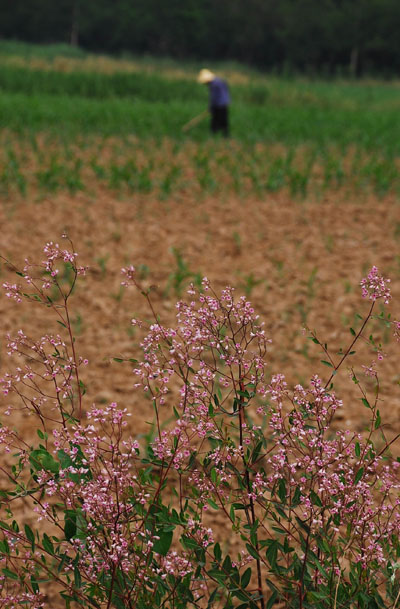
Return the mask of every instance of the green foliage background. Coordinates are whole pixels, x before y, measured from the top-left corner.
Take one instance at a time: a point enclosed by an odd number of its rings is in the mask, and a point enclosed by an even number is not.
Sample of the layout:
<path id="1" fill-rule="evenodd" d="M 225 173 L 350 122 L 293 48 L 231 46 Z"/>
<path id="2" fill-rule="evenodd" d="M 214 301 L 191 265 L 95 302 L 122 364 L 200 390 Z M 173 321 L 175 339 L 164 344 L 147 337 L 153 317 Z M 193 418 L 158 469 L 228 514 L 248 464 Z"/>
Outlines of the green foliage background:
<path id="1" fill-rule="evenodd" d="M 81 45 L 88 50 L 115 53 L 126 51 L 137 54 L 147 53 L 184 59 L 192 58 L 200 60 L 234 59 L 269 70 L 276 69 L 280 71 L 297 70 L 330 74 L 339 72 L 357 75 L 364 73 L 397 74 L 400 68 L 400 3 L 396 0 L 277 0 L 184 0 L 58 0 L 14 0 L 11 7 L 9 0 L 0 0 L 0 36 L 39 43 L 64 42 Z"/>

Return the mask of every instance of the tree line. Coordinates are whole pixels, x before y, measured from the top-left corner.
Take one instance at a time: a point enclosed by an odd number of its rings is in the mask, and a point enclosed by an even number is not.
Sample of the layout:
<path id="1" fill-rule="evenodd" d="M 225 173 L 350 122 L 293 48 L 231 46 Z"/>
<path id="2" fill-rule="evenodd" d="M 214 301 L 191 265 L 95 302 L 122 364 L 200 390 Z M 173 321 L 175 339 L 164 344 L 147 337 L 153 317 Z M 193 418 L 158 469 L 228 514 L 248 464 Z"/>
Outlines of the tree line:
<path id="1" fill-rule="evenodd" d="M 94 52 L 147 54 L 167 56 L 183 60 L 237 60 L 264 70 L 297 71 L 329 75 L 341 73 L 354 76 L 366 74 L 395 75 L 400 71 L 400 0 L 167 0 L 65 0 L 12 0 L 0 0 L 0 37 L 40 43 L 66 42 Z"/>

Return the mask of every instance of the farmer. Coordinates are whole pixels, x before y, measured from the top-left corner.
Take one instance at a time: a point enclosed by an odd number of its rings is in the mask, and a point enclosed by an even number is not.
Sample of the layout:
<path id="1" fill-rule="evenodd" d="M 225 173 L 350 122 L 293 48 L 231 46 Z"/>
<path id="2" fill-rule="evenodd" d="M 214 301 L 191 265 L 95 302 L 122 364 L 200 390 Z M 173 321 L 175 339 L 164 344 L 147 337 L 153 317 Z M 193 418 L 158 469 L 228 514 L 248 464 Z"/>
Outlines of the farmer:
<path id="1" fill-rule="evenodd" d="M 229 127 L 228 110 L 230 102 L 230 96 L 228 86 L 226 82 L 207 69 L 202 69 L 199 73 L 197 80 L 200 84 L 206 84 L 209 88 L 209 110 L 211 114 L 211 122 L 210 127 L 212 132 L 215 133 L 221 132 L 227 138 L 229 134 Z"/>

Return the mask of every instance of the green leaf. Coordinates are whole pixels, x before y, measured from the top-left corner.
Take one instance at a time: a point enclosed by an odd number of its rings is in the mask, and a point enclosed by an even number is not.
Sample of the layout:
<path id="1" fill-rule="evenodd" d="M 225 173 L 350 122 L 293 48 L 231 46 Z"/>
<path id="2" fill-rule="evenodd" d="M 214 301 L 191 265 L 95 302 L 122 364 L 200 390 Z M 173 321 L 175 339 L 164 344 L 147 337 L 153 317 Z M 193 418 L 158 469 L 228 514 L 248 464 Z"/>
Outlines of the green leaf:
<path id="1" fill-rule="evenodd" d="M 333 366 L 330 362 L 325 360 L 321 360 L 321 364 L 322 363 L 327 366 L 331 368 L 333 368 Z"/>
<path id="2" fill-rule="evenodd" d="M 47 450 L 43 449 L 32 450 L 29 456 L 29 460 L 32 466 L 38 471 L 42 470 L 49 471 L 52 473 L 58 473 L 59 469 L 59 464 Z"/>
<path id="3" fill-rule="evenodd" d="M 320 562 L 315 554 L 313 554 L 312 561 L 314 564 L 323 576 L 325 578 L 328 580 L 329 579 L 329 575 Z"/>
<path id="4" fill-rule="evenodd" d="M 74 597 L 70 596 L 66 593 L 62 591 L 63 592 L 60 592 L 61 597 L 65 600 L 65 605 L 66 609 L 70 609 L 71 605 L 71 600 L 75 600 Z"/>
<path id="5" fill-rule="evenodd" d="M 312 601 L 325 600 L 329 597 L 328 596 L 327 593 L 314 591 L 311 591 L 307 593 L 307 599 Z"/>
<path id="6" fill-rule="evenodd" d="M 101 606 L 92 598 L 86 597 L 84 601 L 88 603 L 97 609 L 101 609 Z"/>
<path id="7" fill-rule="evenodd" d="M 276 504 L 275 507 L 276 512 L 280 515 L 283 519 L 288 520 L 288 517 L 284 510 L 282 509 L 280 505 Z"/>
<path id="8" fill-rule="evenodd" d="M 79 568 L 76 565 L 74 568 L 74 583 L 76 588 L 81 588 L 82 580 Z"/>
<path id="9" fill-rule="evenodd" d="M 82 540 L 86 539 L 87 535 L 87 522 L 83 513 L 82 509 L 78 508 L 75 513 L 76 513 L 76 532 L 75 537 Z"/>
<path id="10" fill-rule="evenodd" d="M 45 533 L 44 532 L 43 537 L 42 544 L 45 551 L 50 554 L 53 555 L 54 555 L 54 546 L 51 540 L 47 534 Z"/>
<path id="11" fill-rule="evenodd" d="M 86 394 L 86 387 L 82 381 L 83 380 L 79 380 L 79 386 L 82 392 L 82 396 Z"/>
<path id="12" fill-rule="evenodd" d="M 218 543 L 216 543 L 214 547 L 214 556 L 217 562 L 220 562 L 222 557 L 222 553 L 221 551 L 220 544 Z"/>
<path id="13" fill-rule="evenodd" d="M 211 570 L 206 573 L 212 578 L 216 580 L 217 582 L 223 586 L 225 585 L 225 581 L 228 575 L 224 573 L 214 569 Z"/>
<path id="14" fill-rule="evenodd" d="M 164 531 L 159 533 L 160 539 L 155 541 L 153 547 L 153 551 L 163 556 L 165 556 L 168 552 L 172 543 L 173 533 L 172 531 Z"/>
<path id="15" fill-rule="evenodd" d="M 286 482 L 283 478 L 279 480 L 278 485 L 278 496 L 282 503 L 286 503 Z"/>
<path id="16" fill-rule="evenodd" d="M 222 567 L 222 570 L 226 573 L 230 573 L 232 569 L 232 564 L 231 559 L 229 555 L 227 555 L 224 560 Z"/>
<path id="17" fill-rule="evenodd" d="M 115 357 L 114 356 L 113 361 L 120 363 L 123 363 L 125 360 L 123 358 L 119 358 Z"/>
<path id="18" fill-rule="evenodd" d="M 375 425 L 375 430 L 379 428 L 381 425 L 381 418 L 379 410 L 377 410 Z"/>
<path id="19" fill-rule="evenodd" d="M 266 606 L 266 609 L 272 609 L 273 606 L 278 598 L 278 595 L 276 591 L 273 591 L 271 597 L 270 597 Z"/>
<path id="20" fill-rule="evenodd" d="M 70 466 L 74 464 L 70 456 L 63 450 L 58 450 L 57 452 L 57 456 L 59 460 L 62 469 L 65 469 Z"/>
<path id="21" fill-rule="evenodd" d="M 262 439 L 261 441 L 258 442 L 253 451 L 252 456 L 252 462 L 254 463 L 256 462 L 258 458 L 264 443 Z"/>
<path id="22" fill-rule="evenodd" d="M 11 528 L 14 532 L 19 533 L 20 529 L 18 524 L 16 520 L 13 520 L 11 526 Z"/>
<path id="23" fill-rule="evenodd" d="M 365 398 L 361 398 L 361 400 L 364 405 L 365 406 L 370 409 L 371 409 L 371 407 L 367 399 Z"/>
<path id="24" fill-rule="evenodd" d="M 30 581 L 31 581 L 32 588 L 35 594 L 36 592 L 36 595 L 39 591 L 39 586 L 37 581 L 32 574 Z"/>
<path id="25" fill-rule="evenodd" d="M 215 510 L 219 510 L 220 508 L 213 500 L 209 498 L 207 501 L 208 504 Z"/>
<path id="26" fill-rule="evenodd" d="M 276 526 L 272 526 L 271 528 L 277 533 L 281 535 L 286 535 L 287 533 L 288 532 L 281 528 Z"/>
<path id="27" fill-rule="evenodd" d="M 245 510 L 246 508 L 246 506 L 244 504 L 240 503 L 233 503 L 232 506 L 234 510 Z"/>
<path id="28" fill-rule="evenodd" d="M 7 568 L 3 568 L 2 571 L 4 575 L 10 579 L 17 580 L 19 579 L 19 576 L 11 571 Z"/>
<path id="29" fill-rule="evenodd" d="M 114 607 L 116 609 L 126 609 L 126 605 L 122 598 L 121 598 L 119 594 L 113 594 L 112 597 L 112 607 Z M 157 606 L 158 604 L 161 601 L 157 601 Z"/>
<path id="30" fill-rule="evenodd" d="M 266 551 L 266 557 L 268 561 L 273 569 L 276 567 L 277 554 L 278 552 L 279 544 L 277 540 L 267 540 L 268 542 L 268 548 Z"/>
<path id="31" fill-rule="evenodd" d="M 279 592 L 279 591 L 277 587 L 274 582 L 267 578 L 265 578 L 265 581 L 272 592 L 275 592 L 277 595 Z"/>
<path id="32" fill-rule="evenodd" d="M 213 606 L 214 600 L 217 594 L 218 588 L 215 588 L 211 594 L 209 598 L 209 600 L 207 605 L 207 609 L 211 609 L 214 605 Z"/>
<path id="33" fill-rule="evenodd" d="M 184 547 L 185 548 L 190 550 L 199 548 L 199 545 L 196 540 L 190 538 L 190 537 L 183 535 L 181 538 L 182 544 Z"/>
<path id="34" fill-rule="evenodd" d="M 349 329 L 351 334 L 354 336 L 356 336 L 356 333 L 354 329 L 352 328 Z"/>
<path id="35" fill-rule="evenodd" d="M 364 472 L 364 468 L 362 467 L 357 471 L 354 482 L 355 485 L 360 481 L 362 477 Z"/>
<path id="36" fill-rule="evenodd" d="M 35 537 L 33 532 L 30 527 L 26 524 L 24 528 L 26 537 L 27 537 L 28 541 L 30 541 L 32 547 L 32 551 L 34 551 L 35 547 Z"/>
<path id="37" fill-rule="evenodd" d="M 260 558 L 258 553 L 253 546 L 248 543 L 246 543 L 246 547 L 248 552 L 251 556 L 257 560 Z"/>
<path id="38" fill-rule="evenodd" d="M 300 487 L 298 486 L 297 486 L 294 493 L 292 501 L 292 507 L 296 507 L 300 503 L 301 497 Z"/>
<path id="39" fill-rule="evenodd" d="M 322 507 L 322 503 L 318 495 L 312 490 L 310 490 L 310 498 L 313 504 L 319 507 Z"/>
<path id="40" fill-rule="evenodd" d="M 245 589 L 249 583 L 251 578 L 251 575 L 252 571 L 250 567 L 246 569 L 241 578 L 240 585 L 242 589 Z"/>
<path id="41" fill-rule="evenodd" d="M 360 449 L 360 445 L 358 441 L 355 444 L 355 455 L 358 457 L 360 457 L 361 451 Z"/>
<path id="42" fill-rule="evenodd" d="M 310 529 L 306 522 L 302 521 L 299 517 L 295 516 L 295 518 L 300 527 L 308 534 L 310 533 Z"/>
<path id="43" fill-rule="evenodd" d="M 65 537 L 69 542 L 76 534 L 77 529 L 76 522 L 76 515 L 75 511 L 71 510 L 66 510 L 64 513 L 64 531 Z"/>

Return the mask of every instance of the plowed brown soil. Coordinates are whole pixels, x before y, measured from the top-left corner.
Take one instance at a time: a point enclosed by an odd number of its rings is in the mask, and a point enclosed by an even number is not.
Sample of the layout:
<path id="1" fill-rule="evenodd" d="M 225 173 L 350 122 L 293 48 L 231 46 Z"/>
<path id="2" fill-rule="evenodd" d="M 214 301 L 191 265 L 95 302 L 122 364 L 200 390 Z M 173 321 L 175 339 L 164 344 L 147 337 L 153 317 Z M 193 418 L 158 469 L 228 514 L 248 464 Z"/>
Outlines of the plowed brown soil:
<path id="1" fill-rule="evenodd" d="M 101 193 L 94 198 L 62 194 L 35 202 L 26 201 L 4 202 L 0 209 L 1 254 L 16 263 L 22 263 L 24 257 L 39 261 L 45 241 L 58 240 L 66 229 L 79 253 L 80 263 L 90 265 L 89 276 L 82 280 L 71 301 L 79 353 L 91 362 L 86 369 L 87 403 L 118 401 L 132 412 L 135 431 L 146 432 L 146 420 L 152 417 L 148 402 L 135 394 L 129 368 L 110 361 L 115 356 L 138 357 L 138 337 L 133 334 L 129 321 L 134 315 L 149 319 L 150 313 L 142 296 L 133 290 L 120 291 L 120 268 L 129 263 L 141 268 L 145 286 L 153 286 L 152 296 L 156 310 L 165 323 L 173 323 L 175 302 L 179 298 L 172 284 L 178 266 L 171 248 L 178 249 L 191 272 L 208 276 L 217 289 L 231 283 L 240 294 L 246 292 L 265 323 L 272 342 L 269 358 L 271 373 L 282 372 L 293 382 L 306 382 L 313 373 L 328 374 L 320 360 L 325 358 L 304 334 L 304 326 L 317 330 L 319 336 L 334 352 L 350 343 L 349 325 L 354 325 L 354 312 L 365 313 L 369 306 L 361 298 L 358 283 L 373 263 L 392 280 L 393 300 L 389 308 L 393 316 L 400 315 L 400 206 L 395 198 L 379 200 L 372 196 L 350 201 L 336 193 L 321 200 L 292 200 L 284 192 L 261 199 L 243 199 L 227 195 L 200 201 L 181 197 L 162 202 L 149 196 L 132 196 L 121 201 Z M 397 343 L 392 340 L 382 347 L 388 355 L 380 365 L 383 383 L 381 411 L 387 424 L 395 430 L 399 428 L 400 393 Z M 47 315 L 40 307 L 17 305 L 2 296 L 0 303 L 2 337 L 21 328 L 35 335 L 61 329 L 55 325 L 50 327 Z M 368 416 L 355 387 L 346 382 L 347 373 L 336 384 L 344 389 L 344 406 L 342 415 L 348 425 L 361 430 Z M 355 370 L 360 371 L 360 363 L 370 363 L 377 356 L 362 347 L 354 360 Z M 377 326 L 376 338 L 386 341 L 392 333 Z M 1 371 L 6 372 L 5 341 L 1 340 Z M 3 266 L 1 280 L 12 280 L 12 274 Z"/>

